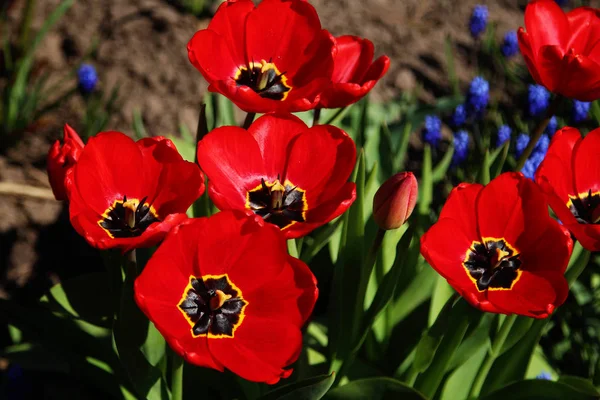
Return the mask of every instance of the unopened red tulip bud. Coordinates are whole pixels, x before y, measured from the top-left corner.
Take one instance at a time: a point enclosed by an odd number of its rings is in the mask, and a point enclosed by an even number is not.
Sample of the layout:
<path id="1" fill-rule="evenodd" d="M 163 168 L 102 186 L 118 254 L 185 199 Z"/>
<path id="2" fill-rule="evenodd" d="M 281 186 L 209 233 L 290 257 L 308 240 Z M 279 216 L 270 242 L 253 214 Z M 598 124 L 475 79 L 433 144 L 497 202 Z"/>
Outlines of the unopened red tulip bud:
<path id="1" fill-rule="evenodd" d="M 383 183 L 374 196 L 373 205 L 373 213 L 376 223 L 383 229 L 387 230 L 396 229 L 403 225 L 410 216 L 416 204 L 418 193 L 418 185 L 415 176 L 410 172 L 402 172 L 393 176 Z"/>
<path id="2" fill-rule="evenodd" d="M 65 178 L 68 170 L 75 165 L 84 146 L 84 143 L 77 133 L 67 124 L 64 125 L 64 138 L 62 144 L 58 139 L 53 145 L 48 153 L 47 162 L 47 168 L 50 184 L 56 200 L 68 200 Z"/>

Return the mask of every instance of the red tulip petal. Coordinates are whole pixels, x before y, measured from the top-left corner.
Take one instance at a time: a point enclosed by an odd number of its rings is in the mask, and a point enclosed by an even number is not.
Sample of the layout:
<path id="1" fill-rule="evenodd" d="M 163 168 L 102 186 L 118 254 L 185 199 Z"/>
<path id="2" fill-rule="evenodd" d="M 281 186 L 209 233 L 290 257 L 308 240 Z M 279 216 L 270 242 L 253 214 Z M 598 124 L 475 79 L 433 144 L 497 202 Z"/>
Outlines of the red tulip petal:
<path id="1" fill-rule="evenodd" d="M 540 74 L 537 69 L 536 60 L 537 52 L 538 51 L 534 52 L 531 46 L 531 42 L 529 34 L 522 28 L 519 28 L 518 33 L 518 40 L 520 51 L 525 61 L 529 71 L 535 81 L 539 84 L 543 84 Z"/>
<path id="2" fill-rule="evenodd" d="M 215 81 L 222 80 L 230 81 L 235 85 L 234 77 L 240 65 L 246 64 L 234 59 L 226 39 L 214 31 L 206 29 L 198 31 L 192 38 L 188 44 L 188 57 L 190 61 L 202 74 L 205 79 L 211 83 Z"/>
<path id="3" fill-rule="evenodd" d="M 334 71 L 332 77 L 333 83 L 361 83 L 363 77 L 371 65 L 374 53 L 374 47 L 371 41 L 356 36 L 348 35 L 335 38 L 337 49 L 337 53 L 334 62 Z"/>
<path id="4" fill-rule="evenodd" d="M 514 285 L 512 289 L 504 290 L 488 290 L 487 294 L 489 301 L 498 307 L 508 312 L 538 318 L 545 318 L 552 312 L 555 307 L 557 296 L 557 292 L 550 281 L 541 276 L 531 273 L 527 271 L 523 271 L 520 278 Z M 561 295 L 564 288 L 560 287 Z"/>
<path id="5" fill-rule="evenodd" d="M 362 86 L 355 83 L 341 83 L 333 84 L 326 89 L 320 96 L 320 100 L 319 107 L 324 108 L 341 108 L 353 104 L 362 98 L 367 93 L 371 90 L 375 82 L 372 81 Z"/>
<path id="6" fill-rule="evenodd" d="M 284 180 L 286 167 L 292 143 L 300 134 L 308 129 L 307 125 L 294 115 L 288 114 L 267 114 L 257 119 L 250 127 L 248 131 L 258 144 L 264 164 L 265 179 L 271 181 L 279 178 Z"/>
<path id="7" fill-rule="evenodd" d="M 463 230 L 463 226 L 457 224 L 456 219 L 446 218 L 441 218 L 421 237 L 421 253 L 427 262 L 441 275 L 448 280 L 453 287 L 459 291 L 477 293 L 478 291 L 476 285 L 463 265 L 466 254 L 474 241 L 479 240 L 478 236 L 473 237 Z"/>
<path id="8" fill-rule="evenodd" d="M 293 224 L 287 227 L 282 231 L 287 239 L 298 238 L 306 235 L 318 227 L 327 223 L 344 213 L 352 204 L 356 197 L 356 185 L 352 182 L 348 182 L 338 191 L 337 196 L 313 209 L 309 209 L 306 213 L 306 222 Z"/>
<path id="9" fill-rule="evenodd" d="M 517 252 L 522 252 L 538 238 L 552 221 L 548 215 L 546 199 L 543 194 L 534 182 L 524 177 L 519 173 L 504 173 L 495 179 L 482 190 L 477 200 L 477 212 L 479 228 L 482 237 L 495 238 L 503 238 L 512 246 L 516 248 Z"/>
<path id="10" fill-rule="evenodd" d="M 570 27 L 569 22 L 563 10 L 552 0 L 536 0 L 530 2 L 527 6 L 525 12 L 525 27 L 531 38 L 531 48 L 537 49 L 547 45 L 556 45 L 562 47 L 567 44 Z"/>
<path id="11" fill-rule="evenodd" d="M 216 33 L 222 37 L 228 50 L 228 53 L 237 66 L 247 65 L 249 60 L 246 51 L 246 30 L 248 17 L 255 9 L 254 3 L 250 0 L 238 0 L 234 2 L 228 1 L 222 3 L 211 20 L 207 29 Z M 199 45 L 206 47 L 208 42 L 199 42 Z M 201 47 L 199 47 L 200 51 L 207 51 Z"/>
<path id="12" fill-rule="evenodd" d="M 208 346 L 208 337 L 193 338 L 189 333 L 187 335 L 179 338 L 165 337 L 170 346 L 181 355 L 188 362 L 202 367 L 211 368 L 223 372 L 225 367 L 212 355 Z"/>
<path id="13" fill-rule="evenodd" d="M 77 186 L 82 199 L 95 211 L 101 214 L 118 199 L 125 197 L 141 199 L 147 195 L 147 190 L 152 178 L 148 176 L 142 168 L 144 164 L 141 152 L 133 140 L 120 132 L 103 132 L 90 139 L 79 159 L 74 170 L 74 181 Z"/>
<path id="14" fill-rule="evenodd" d="M 354 167 L 356 155 L 355 145 L 351 138 L 339 128 L 327 125 L 318 125 L 304 132 L 293 142 L 289 157 L 287 170 L 284 177 L 306 192 L 309 209 L 314 207 L 336 195 L 339 190 L 347 181 Z"/>
<path id="15" fill-rule="evenodd" d="M 279 230 L 273 225 L 264 223 L 260 217 L 256 216 L 249 217 L 241 212 L 229 212 L 217 214 L 209 218 L 203 230 L 197 233 L 198 246 L 197 261 L 200 268 L 200 275 L 217 275 L 228 274 L 230 281 L 242 291 L 243 296 L 249 295 L 268 281 L 277 277 L 286 265 L 286 253 L 278 250 L 286 247 L 284 239 Z M 256 276 L 256 271 L 260 271 L 260 280 Z"/>
<path id="16" fill-rule="evenodd" d="M 285 101 L 273 100 L 261 97 L 248 86 L 237 86 L 232 79 L 211 82 L 208 91 L 221 93 L 227 97 L 241 109 L 246 112 L 264 113 L 271 112 L 298 112 L 307 111 L 315 107 L 318 102 L 318 98 L 313 95 L 310 100 L 296 95 L 308 91 L 314 92 L 316 88 L 323 87 L 323 79 L 316 79 L 308 84 L 308 88 L 297 88 L 291 91 Z"/>
<path id="17" fill-rule="evenodd" d="M 299 66 L 306 61 L 307 49 L 321 31 L 320 21 L 316 11 L 312 5 L 305 1 L 299 0 L 284 1 L 276 0 L 267 0 L 260 3 L 248 17 L 246 27 L 246 42 L 248 55 L 255 61 L 263 60 L 267 61 L 271 60 L 281 72 L 293 77 Z"/>
<path id="18" fill-rule="evenodd" d="M 591 58 L 600 57 L 596 48 L 600 41 L 600 18 L 596 9 L 588 7 L 578 7 L 567 13 L 566 16 L 569 22 L 570 30 L 570 38 L 569 43 L 565 47 L 567 50 L 574 49 L 575 53 L 590 56 Z M 598 62 L 599 60 L 594 60 Z"/>
<path id="19" fill-rule="evenodd" d="M 562 93 L 566 85 L 565 84 L 568 80 L 564 79 L 568 65 L 568 60 L 564 57 L 565 54 L 562 48 L 558 46 L 544 46 L 538 49 L 536 62 L 537 68 L 541 81 L 540 83 L 546 87 L 549 91 Z"/>
<path id="20" fill-rule="evenodd" d="M 552 190 L 557 194 L 565 206 L 570 198 L 567 196 L 576 194 L 573 179 L 573 168 L 572 164 L 573 156 L 573 150 L 582 138 L 578 130 L 574 128 L 566 127 L 556 132 L 550 144 L 547 154 L 536 172 L 536 181 L 543 189 L 542 178 L 547 179 Z"/>
<path id="21" fill-rule="evenodd" d="M 590 251 L 600 251 L 600 225 L 594 224 L 584 224 L 578 223 L 573 217 L 573 222 L 565 223 L 565 227 L 572 232 L 576 239 L 580 241 L 581 245 L 586 249 Z"/>
<path id="22" fill-rule="evenodd" d="M 578 146 L 574 150 L 573 163 L 575 186 L 578 194 L 587 193 L 590 189 L 592 193 L 600 191 L 600 129 L 595 129 L 586 135 Z"/>
<path id="23" fill-rule="evenodd" d="M 204 191 L 203 177 L 197 164 L 184 161 L 169 163 L 165 164 L 158 179 L 158 192 L 151 203 L 155 208 L 159 217 L 175 213 L 185 213 L 190 206 Z"/>
<path id="24" fill-rule="evenodd" d="M 257 142 L 246 130 L 236 127 L 222 127 L 213 130 L 198 143 L 198 161 L 202 169 L 209 179 L 209 194 L 219 209 L 233 208 L 245 209 L 247 191 L 254 188 L 265 175 L 264 165 Z M 219 194 L 213 198 L 213 193 Z M 227 203 L 223 204 L 224 199 Z"/>
<path id="25" fill-rule="evenodd" d="M 562 70 L 562 75 L 556 77 L 562 82 L 557 91 L 565 96 L 582 101 L 593 101 L 600 98 L 600 64 L 596 63 L 592 59 L 585 56 L 569 54 L 565 58 L 566 68 Z M 568 80 L 563 78 L 568 76 Z"/>
<path id="26" fill-rule="evenodd" d="M 316 279 L 308 267 L 301 261 L 292 257 L 288 257 L 288 265 L 282 269 L 277 278 L 270 280 L 265 280 L 263 285 L 248 294 L 244 293 L 244 297 L 248 302 L 245 312 L 246 316 L 284 321 L 301 327 L 311 314 L 318 295 Z"/>
<path id="27" fill-rule="evenodd" d="M 564 273 L 568 264 L 572 249 L 572 241 L 568 230 L 563 226 L 559 225 L 556 221 L 552 220 L 551 222 L 545 224 L 546 228 L 539 236 L 532 239 L 527 239 L 527 247 L 521 246 L 517 244 L 521 252 L 519 258 L 522 263 L 522 269 L 532 272 L 539 273 L 549 271 L 556 271 L 561 274 Z"/>
<path id="28" fill-rule="evenodd" d="M 235 333 L 235 340 L 227 339 L 209 339 L 208 343 L 211 353 L 229 370 L 247 380 L 272 384 L 276 383 L 280 378 L 288 376 L 291 371 L 283 371 L 284 367 L 295 361 L 301 347 L 302 336 L 298 326 L 284 322 L 256 317 L 246 317 Z"/>
<path id="29" fill-rule="evenodd" d="M 439 219 L 448 218 L 455 220 L 455 223 L 461 226 L 461 228 L 466 235 L 473 240 L 477 240 L 481 238 L 477 224 L 476 205 L 476 199 L 484 186 L 479 184 L 461 183 L 451 191 L 446 202 L 441 211 Z"/>

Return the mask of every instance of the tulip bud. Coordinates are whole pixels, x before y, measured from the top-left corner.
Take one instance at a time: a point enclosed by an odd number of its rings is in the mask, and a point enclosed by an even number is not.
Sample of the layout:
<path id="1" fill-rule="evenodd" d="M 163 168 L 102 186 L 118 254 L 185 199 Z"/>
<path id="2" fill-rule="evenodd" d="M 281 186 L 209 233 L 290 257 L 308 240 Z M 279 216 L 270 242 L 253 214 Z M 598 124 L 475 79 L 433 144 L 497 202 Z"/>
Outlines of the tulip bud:
<path id="1" fill-rule="evenodd" d="M 401 172 L 386 180 L 378 190 L 375 195 L 373 201 L 373 213 L 376 223 L 383 229 L 387 230 L 396 229 L 403 225 L 410 216 L 416 204 L 418 193 L 418 185 L 415 176 L 410 172 Z"/>
<path id="2" fill-rule="evenodd" d="M 62 145 L 58 139 L 50 149 L 47 159 L 47 168 L 50 184 L 56 200 L 68 200 L 67 188 L 65 186 L 65 178 L 69 169 L 75 165 L 84 146 L 83 142 L 77 133 L 67 124 L 64 125 L 64 137 Z"/>

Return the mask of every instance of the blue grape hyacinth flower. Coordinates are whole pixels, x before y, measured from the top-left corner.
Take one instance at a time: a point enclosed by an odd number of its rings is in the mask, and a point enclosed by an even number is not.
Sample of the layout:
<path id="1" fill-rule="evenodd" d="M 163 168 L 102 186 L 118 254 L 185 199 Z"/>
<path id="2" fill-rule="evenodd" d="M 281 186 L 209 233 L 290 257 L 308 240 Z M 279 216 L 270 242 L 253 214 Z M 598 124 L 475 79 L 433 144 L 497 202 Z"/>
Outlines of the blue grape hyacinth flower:
<path id="1" fill-rule="evenodd" d="M 83 93 L 91 93 L 95 88 L 98 82 L 98 77 L 97 72 L 94 66 L 90 64 L 82 64 L 79 68 L 77 72 L 79 86 Z"/>
<path id="2" fill-rule="evenodd" d="M 583 121 L 587 119 L 591 105 L 591 102 L 586 102 L 575 100 L 573 102 L 572 115 L 572 119 L 574 123 L 578 123 Z"/>
<path id="3" fill-rule="evenodd" d="M 457 165 L 463 162 L 467 159 L 468 154 L 468 150 L 470 139 L 468 132 L 464 130 L 460 130 L 454 134 L 453 140 L 454 148 L 454 152 L 452 158 L 452 165 Z"/>
<path id="4" fill-rule="evenodd" d="M 528 90 L 529 112 L 530 116 L 540 116 L 548 108 L 549 104 L 550 97 L 550 93 L 544 86 L 535 84 L 536 85 L 529 85 Z"/>
<path id="5" fill-rule="evenodd" d="M 515 147 L 516 152 L 516 156 L 519 157 L 523 154 L 523 152 L 529 143 L 530 138 L 529 135 L 528 135 L 524 133 L 520 133 L 517 137 Z"/>
<path id="6" fill-rule="evenodd" d="M 459 127 L 463 125 L 466 121 L 467 119 L 467 112 L 466 108 L 464 104 L 461 104 L 456 107 L 452 116 L 452 125 L 455 127 Z"/>
<path id="7" fill-rule="evenodd" d="M 489 84 L 487 80 L 480 76 L 476 76 L 471 82 L 469 87 L 469 91 L 467 95 L 467 102 L 469 109 L 469 111 L 474 113 L 477 115 L 481 115 L 487 106 L 489 101 Z"/>
<path id="8" fill-rule="evenodd" d="M 557 119 L 554 115 L 549 121 L 547 126 L 544 131 L 544 133 L 551 137 L 553 136 L 558 128 L 558 123 Z"/>
<path id="9" fill-rule="evenodd" d="M 518 39 L 516 31 L 510 31 L 505 34 L 501 48 L 502 53 L 506 58 L 512 57 L 518 53 L 519 51 Z"/>
<path id="10" fill-rule="evenodd" d="M 442 124 L 440 118 L 434 115 L 427 115 L 425 118 L 425 125 L 423 133 L 423 140 L 427 143 L 434 147 L 437 147 L 437 145 L 442 136 L 441 133 L 441 128 Z"/>
<path id="11" fill-rule="evenodd" d="M 497 136 L 497 140 L 496 147 L 500 147 L 501 146 L 506 142 L 510 140 L 512 132 L 512 129 L 507 125 L 503 125 L 498 129 Z"/>
<path id="12" fill-rule="evenodd" d="M 487 6 L 483 5 L 476 5 L 473 10 L 472 14 L 470 18 L 469 27 L 471 35 L 475 38 L 479 37 L 485 30 L 487 25 L 488 19 L 488 10 Z"/>

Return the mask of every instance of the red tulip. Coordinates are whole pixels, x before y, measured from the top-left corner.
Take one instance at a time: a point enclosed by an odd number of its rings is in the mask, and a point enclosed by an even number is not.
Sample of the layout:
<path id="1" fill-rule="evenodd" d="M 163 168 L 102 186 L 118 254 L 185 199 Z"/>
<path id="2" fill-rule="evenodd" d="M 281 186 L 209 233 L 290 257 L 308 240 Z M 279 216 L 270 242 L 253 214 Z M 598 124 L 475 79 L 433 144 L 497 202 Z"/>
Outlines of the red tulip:
<path id="1" fill-rule="evenodd" d="M 256 8 L 251 0 L 229 0 L 221 4 L 208 28 L 197 32 L 188 44 L 188 55 L 191 62 L 210 84 L 209 90 L 223 94 L 244 111 L 264 113 L 274 111 L 288 111 L 293 112 L 309 110 L 317 106 L 319 94 L 331 81 L 335 51 L 334 39 L 326 30 L 322 30 L 318 15 L 313 7 L 306 0 L 263 0 Z"/>
<path id="2" fill-rule="evenodd" d="M 288 239 L 300 237 L 344 213 L 355 200 L 355 184 L 347 181 L 355 165 L 356 149 L 353 141 L 344 131 L 329 125 L 320 125 L 309 128 L 298 118 L 290 114 L 268 114 L 256 120 L 247 130 L 232 126 L 217 128 L 203 138 L 198 145 L 198 162 L 208 178 L 210 197 L 219 210 L 234 209 L 251 211 L 280 228 Z"/>
<path id="3" fill-rule="evenodd" d="M 418 184 L 414 175 L 410 172 L 401 172 L 386 180 L 377 191 L 373 200 L 373 215 L 376 223 L 384 230 L 396 229 L 403 225 L 410 216 L 416 204 L 418 193 Z"/>
<path id="4" fill-rule="evenodd" d="M 331 85 L 321 95 L 319 106 L 323 108 L 333 108 L 344 107 L 354 103 L 366 95 L 385 74 L 389 68 L 390 62 L 389 58 L 384 55 L 373 61 L 374 47 L 371 41 L 354 36 L 347 35 L 336 38 L 337 52 L 334 61 L 334 68 Z"/>
<path id="5" fill-rule="evenodd" d="M 204 191 L 203 177 L 200 170 L 196 164 L 184 161 L 170 140 L 160 137 L 140 139 L 137 143 L 121 132 L 103 132 L 90 139 L 81 154 L 77 163 L 69 172 L 66 181 L 70 183 L 68 189 L 70 193 L 70 220 L 76 231 L 86 238 L 89 244 L 100 249 L 117 248 L 127 251 L 134 248 L 155 246 L 169 230 L 187 218 L 185 211 Z"/>
<path id="6" fill-rule="evenodd" d="M 549 215 L 544 195 L 535 183 L 520 173 L 503 173 L 486 186 L 462 183 L 453 190 L 443 208 L 439 220 L 421 238 L 421 252 L 429 264 L 439 273 L 470 303 L 483 311 L 508 314 L 517 314 L 538 318 L 545 318 L 564 302 L 568 293 L 568 285 L 564 275 L 572 250 L 572 241 L 567 230 Z"/>
<path id="7" fill-rule="evenodd" d="M 154 254 L 135 283 L 135 301 L 165 338 L 173 349 L 190 363 L 222 371 L 226 368 L 247 380 L 273 384 L 291 374 L 292 369 L 284 369 L 298 358 L 302 344 L 301 328 L 311 314 L 318 295 L 315 278 L 305 263 L 288 255 L 285 240 L 279 229 L 257 217 L 238 212 L 225 211 L 208 218 L 191 219 L 173 230 Z"/>
<path id="8" fill-rule="evenodd" d="M 59 140 L 54 143 L 49 151 L 47 159 L 47 170 L 51 187 L 56 200 L 68 200 L 68 194 L 66 190 L 65 178 L 68 170 L 72 168 L 77 161 L 84 146 L 83 142 L 77 133 L 67 124 L 64 125 L 64 136 L 62 146 Z"/>
<path id="9" fill-rule="evenodd" d="M 583 101 L 592 101 L 600 98 L 600 46 L 596 45 L 600 42 L 600 12 L 596 9 L 585 7 L 578 8 L 566 13 L 552 0 L 534 0 L 528 4 L 525 13 L 525 30 L 521 27 L 518 33 L 520 50 L 524 57 L 529 70 L 535 81 L 544 86 L 549 90 L 567 97 Z"/>
<path id="10" fill-rule="evenodd" d="M 551 207 L 566 228 L 570 230 L 586 249 L 593 251 L 600 251 L 600 161 L 597 156 L 600 152 L 600 129 L 595 129 L 583 138 L 576 128 L 567 127 L 558 131 L 553 138 L 546 156 L 536 172 L 536 181 L 547 195 Z"/>

